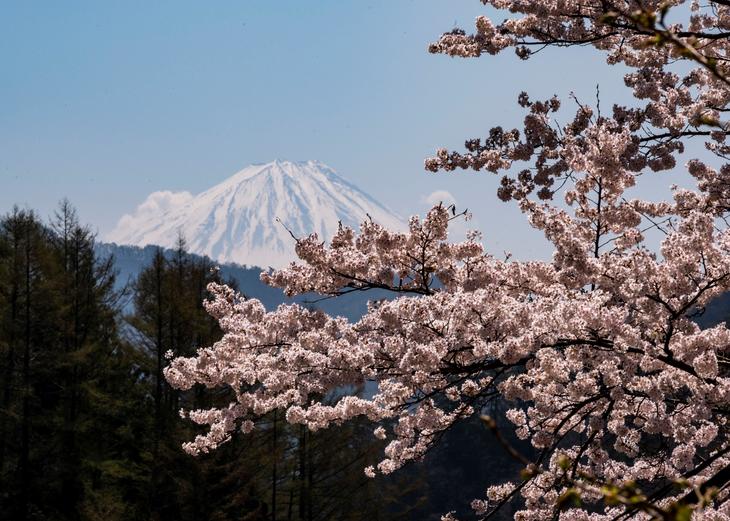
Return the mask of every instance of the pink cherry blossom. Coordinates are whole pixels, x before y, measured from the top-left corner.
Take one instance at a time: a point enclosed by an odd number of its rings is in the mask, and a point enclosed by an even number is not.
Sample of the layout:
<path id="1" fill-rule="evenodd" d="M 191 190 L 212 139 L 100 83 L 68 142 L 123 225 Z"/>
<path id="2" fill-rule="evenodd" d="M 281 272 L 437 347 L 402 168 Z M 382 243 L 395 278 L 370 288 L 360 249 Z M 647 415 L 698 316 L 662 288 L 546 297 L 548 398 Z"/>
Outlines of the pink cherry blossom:
<path id="1" fill-rule="evenodd" d="M 279 409 L 289 421 L 316 431 L 364 416 L 374 423 L 374 437 L 389 440 L 381 463 L 363 470 L 369 476 L 392 473 L 410 461 L 421 459 L 451 426 L 480 413 L 491 399 L 509 403 L 505 419 L 536 451 L 534 460 L 522 455 L 524 474 L 490 487 L 472 503 L 476 516 L 486 516 L 518 496 L 518 521 L 645 519 L 681 506 L 693 509 L 693 519 L 730 519 L 730 428 L 730 330 L 723 324 L 702 330 L 693 320 L 712 299 L 730 289 L 730 173 L 727 123 L 721 121 L 730 101 L 730 2 L 671 0 L 481 0 L 508 18 L 499 23 L 480 15 L 473 35 L 459 29 L 444 34 L 429 51 L 470 58 L 514 48 L 521 59 L 540 59 L 530 51 L 545 46 L 591 45 L 605 54 L 607 63 L 627 66 L 625 81 L 635 103 L 606 110 L 556 98 L 535 101 L 522 92 L 517 101 L 526 112 L 523 129 L 491 128 L 486 139 L 468 139 L 463 153 L 440 150 L 424 164 L 429 171 L 468 169 L 502 174 L 498 197 L 518 205 L 528 221 L 552 243 L 555 252 L 550 262 L 500 259 L 485 252 L 475 232 L 462 242 L 449 242 L 452 209 L 436 205 L 424 218 L 412 217 L 407 232 L 393 232 L 368 219 L 356 231 L 343 226 L 328 245 L 315 235 L 296 240 L 299 262 L 261 277 L 290 295 L 313 292 L 328 296 L 379 289 L 393 293 L 393 300 L 370 302 L 368 312 L 355 323 L 296 305 L 282 305 L 273 312 L 221 285 L 211 284 L 207 310 L 220 321 L 224 339 L 188 358 L 174 358 L 165 372 L 169 383 L 184 390 L 195 385 L 232 388 L 236 399 L 226 408 L 184 412 L 186 416 L 210 430 L 184 446 L 192 455 L 208 451 L 229 440 L 234 429 L 251 430 L 259 417 Z M 631 194 L 645 176 L 664 175 L 673 189 L 670 200 L 637 199 Z M 706 139 L 705 158 L 689 158 L 684 176 L 679 160 L 688 139 Z M 622 502 L 620 494 L 608 502 L 606 490 L 633 490 L 637 483 L 646 501 Z M 345 396 L 334 391 L 368 382 L 377 386 L 371 397 Z M 582 504 L 564 503 L 561 498 L 576 489 Z M 671 486 L 678 479 L 698 492 Z M 720 491 L 700 501 L 708 486 Z"/>

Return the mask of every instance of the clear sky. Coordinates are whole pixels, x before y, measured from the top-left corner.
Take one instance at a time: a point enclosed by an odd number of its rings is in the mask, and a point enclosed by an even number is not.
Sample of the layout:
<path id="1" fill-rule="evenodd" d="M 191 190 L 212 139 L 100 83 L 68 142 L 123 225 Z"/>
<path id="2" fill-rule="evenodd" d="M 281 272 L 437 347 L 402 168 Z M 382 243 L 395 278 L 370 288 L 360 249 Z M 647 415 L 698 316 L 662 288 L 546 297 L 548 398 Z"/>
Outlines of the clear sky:
<path id="1" fill-rule="evenodd" d="M 602 104 L 627 99 L 620 71 L 612 70 L 590 48 L 542 53 L 525 63 L 510 53 L 471 61 L 427 54 L 427 44 L 455 25 L 471 30 L 474 18 L 486 10 L 478 0 L 316 0 L 279 0 L 98 2 L 28 2 L 0 0 L 0 211 L 7 212 L 15 202 L 49 216 L 59 199 L 66 196 L 78 207 L 82 219 L 103 234 L 154 190 L 200 192 L 250 164 L 280 159 L 319 159 L 402 215 L 424 212 L 428 196 L 439 189 L 451 193 L 460 207 L 471 209 L 489 247 L 497 253 L 507 248 L 520 257 L 543 256 L 547 251 L 516 210 L 495 199 L 497 179 L 489 174 L 430 174 L 423 171 L 423 159 L 440 146 L 460 148 L 465 138 L 483 136 L 493 124 L 517 125 L 523 116 L 515 97 L 524 89 L 534 98 L 559 94 L 565 101 L 571 91 L 592 102 L 596 84 L 601 83 Z"/>

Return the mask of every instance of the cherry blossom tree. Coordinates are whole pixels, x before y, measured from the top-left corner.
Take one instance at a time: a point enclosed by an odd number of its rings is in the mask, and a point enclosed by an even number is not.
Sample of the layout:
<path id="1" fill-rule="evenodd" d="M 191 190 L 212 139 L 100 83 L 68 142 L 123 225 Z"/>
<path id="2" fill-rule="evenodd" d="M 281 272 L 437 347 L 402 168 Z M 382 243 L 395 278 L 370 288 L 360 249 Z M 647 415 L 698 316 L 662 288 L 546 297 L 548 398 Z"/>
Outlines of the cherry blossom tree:
<path id="1" fill-rule="evenodd" d="M 190 358 L 173 358 L 165 375 L 177 388 L 229 386 L 236 398 L 227 408 L 184 411 L 185 416 L 209 429 L 184 447 L 191 454 L 209 451 L 228 440 L 235 429 L 251 431 L 260 417 L 274 410 L 284 411 L 287 421 L 317 430 L 365 416 L 373 422 L 375 437 L 389 440 L 382 462 L 364 470 L 370 476 L 390 473 L 426 454 L 454 424 L 481 413 L 489 400 L 504 400 L 517 436 L 530 442 L 535 454 L 523 455 L 500 436 L 493 418 L 483 417 L 500 442 L 525 465 L 521 476 L 489 488 L 471 503 L 477 517 L 488 517 L 510 501 L 517 502 L 519 520 L 730 519 L 730 428 L 730 330 L 723 324 L 702 330 L 693 320 L 713 298 L 730 289 L 730 169 L 724 112 L 730 111 L 730 0 L 481 0 L 505 21 L 478 16 L 474 34 L 454 29 L 430 46 L 430 52 L 468 58 L 514 49 L 525 60 L 541 48 L 589 45 L 604 54 L 608 63 L 626 66 L 625 84 L 633 92 L 632 106 L 613 106 L 609 114 L 571 99 L 562 110 L 559 98 L 535 101 L 523 92 L 517 100 L 526 113 L 522 129 L 492 128 L 485 139 L 469 139 L 463 152 L 440 150 L 425 162 L 427 171 L 484 170 L 502 175 L 498 198 L 518 205 L 530 223 L 552 243 L 555 251 L 550 262 L 505 260 L 486 253 L 476 232 L 457 244 L 447 240 L 454 209 L 437 205 L 424 218 L 412 217 L 407 233 L 389 231 L 368 219 L 357 232 L 344 226 L 327 245 L 315 235 L 297 240 L 298 264 L 261 276 L 290 295 L 313 292 L 329 296 L 378 288 L 392 292 L 396 299 L 370 302 L 367 314 L 354 323 L 295 305 L 284 305 L 272 312 L 223 285 L 212 285 L 207 311 L 219 320 L 225 338 Z M 630 195 L 643 176 L 665 175 L 673 195 L 667 200 L 644 200 Z M 341 395 L 332 401 L 332 391 L 369 380 L 378 387 L 370 397 Z M 677 161 L 689 139 L 704 139 L 707 153 L 678 167 Z M 575 111 L 566 125 L 554 122 L 556 112 Z"/>

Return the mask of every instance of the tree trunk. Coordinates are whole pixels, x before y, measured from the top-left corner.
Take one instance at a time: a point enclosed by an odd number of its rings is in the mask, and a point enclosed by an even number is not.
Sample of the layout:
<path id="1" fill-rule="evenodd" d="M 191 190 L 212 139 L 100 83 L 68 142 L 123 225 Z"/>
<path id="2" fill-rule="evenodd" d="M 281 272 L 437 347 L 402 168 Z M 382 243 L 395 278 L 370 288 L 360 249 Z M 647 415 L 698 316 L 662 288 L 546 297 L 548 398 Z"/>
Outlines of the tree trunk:
<path id="1" fill-rule="evenodd" d="M 13 258 L 12 262 L 14 267 L 12 271 L 10 283 L 11 284 L 10 297 L 10 321 L 8 324 L 8 350 L 4 377 L 3 400 L 2 411 L 0 414 L 0 489 L 8 489 L 4 483 L 7 436 L 8 424 L 7 419 L 10 415 L 10 408 L 12 400 L 12 382 L 14 374 L 15 361 L 16 328 L 18 313 L 18 296 L 19 290 L 18 286 L 17 257 L 19 245 L 15 235 L 13 242 Z"/>
<path id="2" fill-rule="evenodd" d="M 309 448 L 306 454 L 307 466 L 307 483 L 306 492 L 307 490 L 306 503 L 307 517 L 308 521 L 313 521 L 313 491 L 312 487 L 314 475 L 313 454 L 312 438 L 310 433 Z"/>
<path id="3" fill-rule="evenodd" d="M 156 332 L 155 349 L 156 353 L 155 402 L 155 429 L 154 450 L 155 460 L 159 454 L 159 442 L 162 435 L 162 412 L 163 376 L 163 317 L 162 272 L 163 268 L 162 263 L 162 254 L 159 250 L 155 262 L 155 276 L 157 313 L 156 314 Z"/>
<path id="4" fill-rule="evenodd" d="M 272 481 L 271 504 L 272 511 L 271 516 L 272 521 L 276 521 L 276 510 L 277 506 L 276 502 L 277 486 L 277 460 L 278 456 L 277 445 L 277 411 L 274 409 L 273 416 L 273 430 L 272 434 L 273 438 L 272 463 Z"/>
<path id="5" fill-rule="evenodd" d="M 306 519 L 306 504 L 307 506 L 306 495 L 305 462 L 306 452 L 306 433 L 305 426 L 301 424 L 300 428 L 299 445 L 298 449 L 299 457 L 299 519 L 303 521 Z"/>
<path id="6" fill-rule="evenodd" d="M 19 462 L 20 492 L 20 511 L 21 519 L 28 519 L 30 494 L 30 471 L 29 467 L 30 461 L 30 373 L 31 339 L 31 242 L 29 230 L 26 230 L 25 249 L 25 316 L 23 364 L 22 382 L 23 386 L 23 394 L 21 428 L 21 446 Z"/>

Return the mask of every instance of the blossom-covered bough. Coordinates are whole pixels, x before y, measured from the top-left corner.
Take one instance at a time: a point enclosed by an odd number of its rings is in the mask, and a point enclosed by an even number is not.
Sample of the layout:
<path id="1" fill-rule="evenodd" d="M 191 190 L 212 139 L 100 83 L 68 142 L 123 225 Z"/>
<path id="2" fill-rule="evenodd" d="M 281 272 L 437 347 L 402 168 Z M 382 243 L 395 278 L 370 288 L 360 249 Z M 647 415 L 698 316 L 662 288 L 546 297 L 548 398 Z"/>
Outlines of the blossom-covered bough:
<path id="1" fill-rule="evenodd" d="M 236 399 L 226 408 L 186 412 L 190 419 L 211 429 L 184 447 L 193 454 L 207 451 L 228 440 L 234 429 L 252 430 L 257 419 L 274 410 L 286 411 L 286 420 L 319 430 L 363 415 L 374 422 L 374 436 L 389 440 L 383 460 L 366 474 L 389 473 L 426 453 L 454 423 L 482 413 L 485 404 L 496 397 L 509 403 L 508 417 L 520 438 L 530 441 L 535 457 L 514 453 L 526 466 L 521 476 L 488 489 L 471 504 L 478 517 L 487 517 L 512 499 L 520 505 L 517 520 L 730 519 L 730 357 L 730 331 L 724 324 L 701 330 L 693 320 L 711 299 L 730 289 L 730 233 L 726 221 L 730 206 L 729 126 L 722 117 L 730 108 L 730 1 L 481 0 L 511 17 L 498 25 L 486 17 L 478 18 L 473 36 L 455 29 L 430 46 L 431 52 L 471 58 L 514 48 L 522 59 L 544 46 L 591 45 L 605 53 L 609 63 L 629 66 L 625 81 L 636 102 L 604 113 L 575 101 L 575 117 L 562 127 L 550 119 L 561 109 L 558 98 L 534 102 L 523 92 L 517 101 L 527 112 L 522 130 L 492 129 L 485 140 L 469 140 L 463 153 L 441 150 L 425 163 L 428 170 L 482 169 L 503 175 L 498 197 L 518 205 L 529 220 L 555 246 L 551 262 L 520 262 L 488 255 L 474 233 L 460 244 L 447 241 L 452 209 L 437 205 L 422 219 L 412 217 L 407 233 L 397 233 L 366 220 L 358 232 L 343 227 L 328 246 L 314 236 L 297 240 L 298 263 L 262 277 L 291 295 L 309 292 L 332 295 L 377 288 L 395 293 L 396 299 L 372 302 L 366 315 L 355 324 L 292 304 L 271 311 L 223 286 L 213 285 L 207 308 L 220 322 L 225 338 L 191 358 L 174 358 L 165 374 L 172 385 L 184 389 L 196 384 L 231 387 Z M 669 201 L 633 199 L 631 190 L 646 175 L 663 175 L 673 187 Z M 375 382 L 378 390 L 370 397 L 345 396 L 324 400 L 332 390 L 367 381 Z M 690 159 L 686 169 L 676 165 L 688 139 L 706 140 L 705 159 Z"/>

